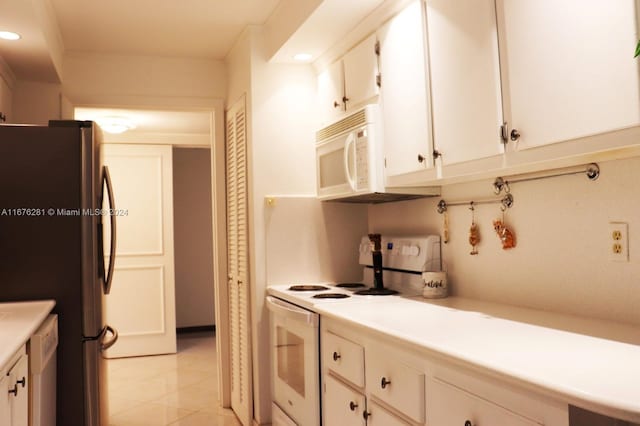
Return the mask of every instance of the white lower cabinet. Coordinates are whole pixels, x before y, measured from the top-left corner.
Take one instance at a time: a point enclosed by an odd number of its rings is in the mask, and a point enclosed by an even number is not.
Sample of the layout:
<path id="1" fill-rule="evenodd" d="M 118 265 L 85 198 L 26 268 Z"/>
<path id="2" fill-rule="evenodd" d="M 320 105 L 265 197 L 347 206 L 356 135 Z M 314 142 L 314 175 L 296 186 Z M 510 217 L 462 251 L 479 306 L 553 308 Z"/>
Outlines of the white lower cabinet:
<path id="1" fill-rule="evenodd" d="M 568 403 L 496 379 L 476 370 L 453 363 L 442 357 L 435 358 L 426 349 L 405 344 L 372 329 L 351 326 L 340 321 L 322 317 L 321 324 L 323 423 L 327 426 L 360 425 L 365 426 L 425 425 L 432 426 L 569 426 Z"/>
<path id="2" fill-rule="evenodd" d="M 443 426 L 477 426 L 492 425 L 515 426 L 530 426 L 543 424 L 526 418 L 522 416 L 462 389 L 434 378 L 429 378 L 429 391 L 427 397 L 427 404 L 429 408 L 427 415 L 428 424 Z"/>
<path id="3" fill-rule="evenodd" d="M 29 384 L 28 359 L 24 345 L 13 357 L 7 365 L 0 368 L 0 425 L 5 426 L 27 426 L 29 422 L 28 414 L 29 410 L 28 404 Z"/>

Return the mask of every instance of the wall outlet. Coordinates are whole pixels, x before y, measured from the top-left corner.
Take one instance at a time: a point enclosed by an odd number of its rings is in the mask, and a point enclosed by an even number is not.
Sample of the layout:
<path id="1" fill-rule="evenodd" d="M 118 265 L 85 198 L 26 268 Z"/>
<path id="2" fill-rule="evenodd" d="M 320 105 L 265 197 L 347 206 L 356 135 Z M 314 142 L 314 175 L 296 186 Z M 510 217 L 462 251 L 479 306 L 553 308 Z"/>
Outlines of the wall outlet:
<path id="1" fill-rule="evenodd" d="M 609 235 L 607 240 L 609 247 L 609 257 L 610 261 L 621 262 L 629 262 L 628 243 L 628 224 L 624 222 L 609 222 Z"/>

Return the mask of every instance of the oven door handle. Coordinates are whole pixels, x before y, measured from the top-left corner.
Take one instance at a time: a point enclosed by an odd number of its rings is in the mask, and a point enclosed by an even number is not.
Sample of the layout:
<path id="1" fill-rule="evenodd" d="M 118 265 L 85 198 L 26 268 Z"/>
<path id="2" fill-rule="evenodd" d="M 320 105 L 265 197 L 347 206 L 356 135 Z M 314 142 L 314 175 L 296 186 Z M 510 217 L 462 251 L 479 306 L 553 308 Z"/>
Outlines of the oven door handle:
<path id="1" fill-rule="evenodd" d="M 311 327 L 317 328 L 319 315 L 315 313 L 302 308 L 271 296 L 267 296 L 266 299 L 268 309 L 273 313 L 282 317 L 296 321 Z"/>

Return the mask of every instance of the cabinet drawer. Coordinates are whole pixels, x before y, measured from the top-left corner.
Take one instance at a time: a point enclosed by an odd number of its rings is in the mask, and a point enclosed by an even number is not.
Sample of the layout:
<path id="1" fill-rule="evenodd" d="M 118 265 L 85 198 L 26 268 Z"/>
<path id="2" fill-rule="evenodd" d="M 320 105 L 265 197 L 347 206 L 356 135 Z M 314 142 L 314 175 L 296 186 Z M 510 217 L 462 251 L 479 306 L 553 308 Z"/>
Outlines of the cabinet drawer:
<path id="1" fill-rule="evenodd" d="M 323 335 L 322 349 L 324 366 L 355 385 L 359 387 L 364 387 L 364 350 L 362 346 L 326 331 Z"/>
<path id="2" fill-rule="evenodd" d="M 517 414 L 488 400 L 470 393 L 460 388 L 434 378 L 429 378 L 427 397 L 428 413 L 428 423 L 440 426 L 458 426 L 469 424 L 474 426 L 493 425 L 524 426 L 542 425 L 542 424 Z"/>
<path id="3" fill-rule="evenodd" d="M 418 370 L 403 363 L 386 351 L 368 352 L 366 361 L 367 367 L 367 389 L 379 399 L 387 403 L 419 423 L 424 423 L 425 403 L 425 374 Z"/>
<path id="4" fill-rule="evenodd" d="M 411 425 L 398 417 L 392 414 L 383 408 L 379 405 L 373 402 L 369 402 L 367 408 L 368 413 L 367 420 L 367 426 L 409 426 Z"/>
<path id="5" fill-rule="evenodd" d="M 365 397 L 358 392 L 353 390 L 328 374 L 325 378 L 324 413 L 323 423 L 327 426 L 358 425 L 364 426 L 366 423 L 363 413 L 365 406 Z"/>

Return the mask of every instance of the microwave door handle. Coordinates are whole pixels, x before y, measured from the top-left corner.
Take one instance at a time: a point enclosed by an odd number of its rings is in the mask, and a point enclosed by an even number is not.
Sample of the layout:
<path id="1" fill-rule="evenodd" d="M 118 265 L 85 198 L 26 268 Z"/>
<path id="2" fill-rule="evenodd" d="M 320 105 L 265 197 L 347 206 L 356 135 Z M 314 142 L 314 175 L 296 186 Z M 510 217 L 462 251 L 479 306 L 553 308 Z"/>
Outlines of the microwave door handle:
<path id="1" fill-rule="evenodd" d="M 344 160 L 345 172 L 347 180 L 352 190 L 356 192 L 356 184 L 354 179 L 350 172 L 350 164 L 352 163 L 351 156 L 352 151 L 352 147 L 355 143 L 355 138 L 353 133 L 349 133 L 345 142 L 344 155 Z"/>

